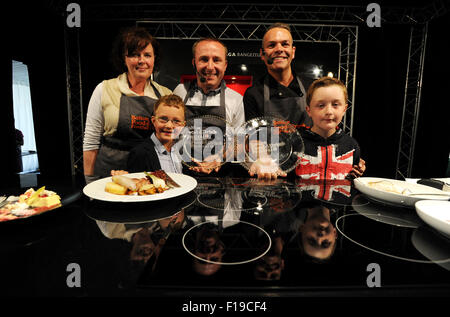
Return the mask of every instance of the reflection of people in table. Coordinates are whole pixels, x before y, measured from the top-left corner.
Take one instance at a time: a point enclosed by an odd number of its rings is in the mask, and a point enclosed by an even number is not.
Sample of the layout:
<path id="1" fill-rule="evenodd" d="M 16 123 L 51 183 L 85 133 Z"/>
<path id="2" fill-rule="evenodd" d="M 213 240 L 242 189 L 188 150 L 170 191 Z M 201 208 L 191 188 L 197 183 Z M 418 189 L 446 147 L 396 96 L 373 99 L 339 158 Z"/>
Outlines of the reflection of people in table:
<path id="1" fill-rule="evenodd" d="M 225 246 L 220 237 L 218 226 L 212 223 L 207 223 L 201 226 L 200 230 L 196 233 L 196 237 L 194 254 L 198 257 L 216 263 L 211 263 L 194 258 L 193 264 L 193 268 L 195 272 L 201 275 L 208 276 L 215 274 L 221 267 L 220 263 L 225 253 Z"/>
<path id="2" fill-rule="evenodd" d="M 284 260 L 282 257 L 282 253 L 284 245 L 284 242 L 281 236 L 277 236 L 272 239 L 272 246 L 268 253 L 256 262 L 256 265 L 254 271 L 254 275 L 255 279 L 260 280 L 280 280 L 282 272 L 284 269 Z"/>
<path id="3" fill-rule="evenodd" d="M 109 239 L 122 239 L 131 243 L 130 260 L 133 274 L 139 274 L 150 259 L 154 257 L 154 262 L 152 270 L 154 270 L 159 256 L 169 235 L 183 226 L 185 218 L 185 213 L 182 209 L 180 212 L 170 217 L 147 223 L 139 224 L 132 224 L 114 223 L 96 220 L 96 222 L 102 233 Z"/>
<path id="4" fill-rule="evenodd" d="M 345 203 L 349 204 L 352 193 L 352 184 L 350 179 L 332 180 L 323 180 L 307 179 L 296 178 L 295 183 L 296 187 L 302 191 L 302 196 L 303 200 L 308 200 L 309 197 L 312 200 L 320 200 L 338 202 L 345 204 Z"/>
<path id="5" fill-rule="evenodd" d="M 306 217 L 303 223 L 301 220 L 298 229 L 300 234 L 299 247 L 302 252 L 316 262 L 325 262 L 331 258 L 335 251 L 337 235 L 337 231 L 330 219 L 330 211 L 327 207 L 316 204 L 307 208 Z"/>

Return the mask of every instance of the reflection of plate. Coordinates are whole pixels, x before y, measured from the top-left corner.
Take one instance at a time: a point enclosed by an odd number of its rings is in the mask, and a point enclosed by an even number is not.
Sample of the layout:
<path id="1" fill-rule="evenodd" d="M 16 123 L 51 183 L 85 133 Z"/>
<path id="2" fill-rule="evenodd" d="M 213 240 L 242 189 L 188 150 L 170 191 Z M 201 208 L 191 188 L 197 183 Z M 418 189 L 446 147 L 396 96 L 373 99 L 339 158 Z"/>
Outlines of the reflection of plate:
<path id="1" fill-rule="evenodd" d="M 93 182 L 85 186 L 83 190 L 84 194 L 93 199 L 112 202 L 140 202 L 161 200 L 176 197 L 192 191 L 197 185 L 197 181 L 193 178 L 187 175 L 172 173 L 167 174 L 181 187 L 177 188 L 172 188 L 161 193 L 150 195 L 141 196 L 137 195 L 117 195 L 106 192 L 105 187 L 107 183 L 112 181 L 111 177 L 107 177 Z M 145 178 L 145 173 L 133 173 L 124 175 L 131 178 Z"/>
<path id="2" fill-rule="evenodd" d="M 446 269 L 450 271 L 450 241 L 446 241 L 442 238 L 433 232 L 431 232 L 423 227 L 421 227 L 415 230 L 411 238 L 412 243 L 417 250 L 423 255 L 430 260 Z"/>
<path id="3" fill-rule="evenodd" d="M 253 178 L 248 179 L 238 178 L 231 178 L 232 186 L 240 190 L 243 190 L 244 201 L 249 202 L 251 201 L 256 202 L 260 201 L 260 198 L 264 197 L 267 203 L 263 205 L 259 205 L 253 212 L 254 214 L 258 214 L 262 212 L 285 212 L 294 209 L 299 204 L 302 199 L 302 191 L 292 183 L 282 178 L 268 180 Z"/>
<path id="4" fill-rule="evenodd" d="M 205 190 L 198 194 L 198 202 L 203 206 L 208 208 L 230 212 L 231 211 L 253 211 L 257 212 L 262 210 L 264 205 L 268 202 L 265 196 L 258 193 L 249 193 L 247 189 L 226 188 L 226 189 Z"/>
<path id="5" fill-rule="evenodd" d="M 422 220 L 430 226 L 449 238 L 450 238 L 450 201 L 430 201 L 424 200 L 422 201 L 418 201 L 415 206 L 417 213 Z"/>
<path id="6" fill-rule="evenodd" d="M 91 201 L 86 204 L 85 212 L 91 219 L 113 223 L 132 224 L 141 224 L 168 218 L 193 204 L 196 200 L 196 193 L 193 191 L 181 196 L 162 201 L 158 201 L 139 203 L 133 203 L 132 205 L 121 202 L 115 202 Z"/>
<path id="7" fill-rule="evenodd" d="M 383 178 L 365 177 L 361 177 L 354 180 L 355 187 L 361 192 L 374 200 L 390 204 L 401 206 L 405 206 L 410 208 L 414 208 L 414 204 L 418 201 L 423 200 L 449 200 L 450 196 L 439 196 L 439 194 L 445 194 L 445 192 L 428 186 L 411 183 L 404 181 Z M 406 193 L 402 194 L 397 192 L 390 191 L 390 189 L 397 191 L 403 191 Z M 417 193 L 424 194 L 411 196 L 411 194 Z M 388 186 L 379 186 L 376 184 L 385 184 Z"/>
<path id="8" fill-rule="evenodd" d="M 242 144 L 245 149 L 245 163 L 241 164 L 249 170 L 251 164 L 263 156 L 270 156 L 271 159 L 278 164 L 281 170 L 287 173 L 295 168 L 299 162 L 298 157 L 304 152 L 304 144 L 300 134 L 294 126 L 283 120 L 272 117 L 262 117 L 249 120 L 242 125 L 237 133 L 238 144 Z"/>
<path id="9" fill-rule="evenodd" d="M 393 237 L 407 237 L 416 229 L 403 227 L 393 227 L 381 222 L 376 222 L 370 224 L 371 220 L 357 213 L 341 215 L 336 221 L 335 225 L 338 232 L 346 239 L 362 248 L 378 254 L 399 260 L 410 262 L 426 264 L 435 263 L 427 258 L 420 252 L 416 252 L 407 245 L 403 243 L 393 243 Z"/>
<path id="10" fill-rule="evenodd" d="M 402 208 L 385 205 L 374 204 L 369 202 L 363 195 L 357 195 L 352 202 L 352 206 L 354 210 L 360 214 L 369 218 L 373 220 L 392 225 L 402 227 L 416 228 L 422 224 L 420 220 L 415 214 L 410 212 L 409 210 L 405 210 Z"/>

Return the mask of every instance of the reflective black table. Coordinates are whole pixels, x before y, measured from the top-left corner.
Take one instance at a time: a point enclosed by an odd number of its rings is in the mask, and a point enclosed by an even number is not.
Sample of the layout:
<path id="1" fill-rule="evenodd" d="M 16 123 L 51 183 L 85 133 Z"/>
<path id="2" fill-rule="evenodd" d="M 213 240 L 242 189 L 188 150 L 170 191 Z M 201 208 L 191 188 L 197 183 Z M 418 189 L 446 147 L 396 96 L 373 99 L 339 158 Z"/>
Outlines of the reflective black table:
<path id="1" fill-rule="evenodd" d="M 202 177 L 194 191 L 178 197 L 147 203 L 111 203 L 91 200 L 76 188 L 60 188 L 64 203 L 61 208 L 27 219 L 0 223 L 0 261 L 2 294 L 13 297 L 37 296 L 95 297 L 99 296 L 146 297 L 174 299 L 172 310 L 195 309 L 201 298 L 217 298 L 217 310 L 257 309 L 256 301 L 270 305 L 271 301 L 286 298 L 312 297 L 450 296 L 450 240 L 421 221 L 414 209 L 400 208 L 373 202 L 353 188 L 351 181 L 307 182 L 279 179 L 271 182 L 245 178 L 222 178 Z"/>

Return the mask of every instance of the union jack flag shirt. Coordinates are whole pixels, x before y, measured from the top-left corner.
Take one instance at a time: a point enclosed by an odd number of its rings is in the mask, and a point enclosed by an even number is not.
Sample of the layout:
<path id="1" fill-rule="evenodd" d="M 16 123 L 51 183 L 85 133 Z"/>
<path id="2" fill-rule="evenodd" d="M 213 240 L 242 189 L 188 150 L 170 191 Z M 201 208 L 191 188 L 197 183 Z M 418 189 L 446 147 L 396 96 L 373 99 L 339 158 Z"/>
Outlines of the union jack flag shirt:
<path id="1" fill-rule="evenodd" d="M 326 139 L 308 129 L 299 129 L 304 142 L 305 148 L 303 155 L 299 159 L 300 161 L 295 170 L 296 175 L 304 179 L 318 180 L 321 179 L 333 180 L 338 179 L 345 179 L 352 169 L 353 165 L 358 164 L 360 159 L 360 149 L 358 143 L 350 136 L 342 131 L 342 129 L 338 129 L 333 135 Z"/>

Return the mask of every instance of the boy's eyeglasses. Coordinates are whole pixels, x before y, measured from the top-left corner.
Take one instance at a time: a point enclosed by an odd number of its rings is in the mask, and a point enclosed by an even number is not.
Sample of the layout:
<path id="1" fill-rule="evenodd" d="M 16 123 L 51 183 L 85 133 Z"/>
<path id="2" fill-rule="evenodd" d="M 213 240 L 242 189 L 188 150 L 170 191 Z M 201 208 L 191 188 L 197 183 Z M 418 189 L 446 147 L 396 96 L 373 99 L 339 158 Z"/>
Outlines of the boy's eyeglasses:
<path id="1" fill-rule="evenodd" d="M 155 116 L 155 117 L 159 122 L 163 124 L 167 124 L 170 120 L 175 126 L 181 126 L 185 124 L 185 121 L 178 120 L 176 119 L 170 119 L 166 117 L 161 117 Z"/>

